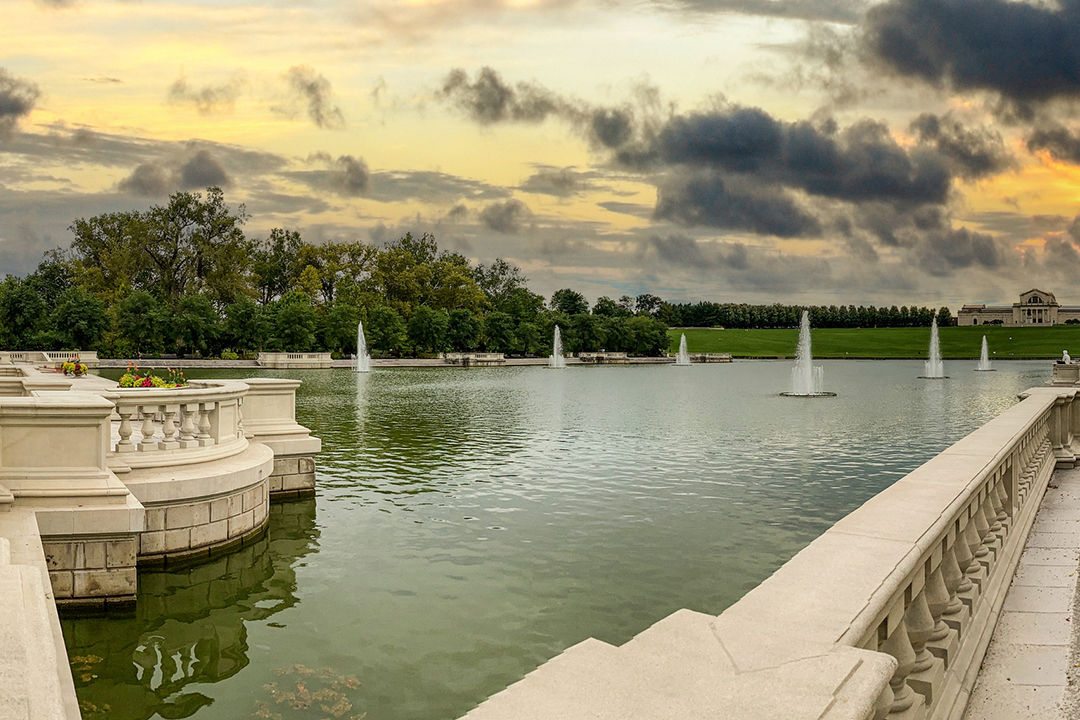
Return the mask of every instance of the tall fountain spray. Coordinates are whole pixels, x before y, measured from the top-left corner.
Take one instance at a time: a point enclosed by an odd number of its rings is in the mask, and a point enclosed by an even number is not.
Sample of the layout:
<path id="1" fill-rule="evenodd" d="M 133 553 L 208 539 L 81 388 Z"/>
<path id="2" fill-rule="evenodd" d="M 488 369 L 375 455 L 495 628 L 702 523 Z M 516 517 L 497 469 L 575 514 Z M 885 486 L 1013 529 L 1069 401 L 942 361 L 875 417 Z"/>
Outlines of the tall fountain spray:
<path id="1" fill-rule="evenodd" d="M 931 337 L 929 351 L 929 358 L 924 364 L 924 375 L 919 377 L 926 379 L 943 379 L 947 377 L 944 373 L 943 361 L 941 357 L 939 337 L 937 321 L 935 316 L 932 323 L 931 330 Z"/>
<path id="2" fill-rule="evenodd" d="M 681 335 L 680 345 L 675 365 L 679 366 L 689 366 L 691 363 L 688 351 L 685 333 Z"/>
<path id="3" fill-rule="evenodd" d="M 791 373 L 791 390 L 780 394 L 785 396 L 804 397 L 816 397 L 832 396 L 836 394 L 823 391 L 823 368 L 819 366 L 815 367 L 812 362 L 810 325 L 808 311 L 804 310 L 801 317 L 799 337 L 796 352 L 796 361 Z"/>
<path id="4" fill-rule="evenodd" d="M 557 324 L 554 329 L 553 342 L 553 353 L 549 358 L 548 368 L 559 369 L 565 367 L 565 361 L 563 353 L 563 348 L 560 329 Z"/>
<path id="5" fill-rule="evenodd" d="M 982 339 L 980 359 L 978 365 L 975 369 L 977 371 L 993 371 L 989 357 L 987 340 L 985 334 Z"/>
<path id="6" fill-rule="evenodd" d="M 370 357 L 367 349 L 366 340 L 363 330 L 362 322 L 359 322 L 357 332 L 357 347 L 355 368 L 355 372 L 370 372 Z"/>

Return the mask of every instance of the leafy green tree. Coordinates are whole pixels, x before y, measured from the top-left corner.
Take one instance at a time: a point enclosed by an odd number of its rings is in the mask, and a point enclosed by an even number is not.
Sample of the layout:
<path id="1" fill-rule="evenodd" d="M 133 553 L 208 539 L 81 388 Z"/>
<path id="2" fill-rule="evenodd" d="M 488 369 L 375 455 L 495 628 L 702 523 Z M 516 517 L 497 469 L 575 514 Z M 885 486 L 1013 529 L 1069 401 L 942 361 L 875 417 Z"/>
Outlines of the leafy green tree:
<path id="1" fill-rule="evenodd" d="M 948 307 L 942 306 L 937 313 L 937 321 L 939 326 L 945 327 L 955 324 L 951 312 Z"/>
<path id="2" fill-rule="evenodd" d="M 86 349 L 95 348 L 103 336 L 107 325 L 107 318 L 103 303 L 87 291 L 78 287 L 71 287 L 59 295 L 52 309 L 51 316 L 53 340 L 61 345 L 60 349 Z"/>
<path id="3" fill-rule="evenodd" d="M 4 342 L 5 347 L 18 350 L 31 349 L 32 339 L 39 331 L 45 330 L 46 308 L 41 296 L 28 283 L 9 275 L 0 284 L 0 337 Z"/>
<path id="4" fill-rule="evenodd" d="M 384 305 L 378 305 L 368 311 L 364 325 L 366 337 L 369 347 L 384 352 L 394 352 L 400 354 L 407 341 L 407 332 L 405 322 L 394 308 Z"/>
<path id="5" fill-rule="evenodd" d="M 542 344 L 539 327 L 535 323 L 527 322 L 519 323 L 515 332 L 516 342 L 516 348 L 526 355 L 537 353 L 542 346 Z"/>
<path id="6" fill-rule="evenodd" d="M 118 335 L 127 342 L 133 352 L 137 354 L 162 352 L 162 339 L 159 306 L 153 295 L 143 290 L 136 290 L 129 294 L 116 305 L 115 322 Z"/>
<path id="7" fill-rule="evenodd" d="M 319 314 L 318 333 L 322 347 L 330 351 L 344 354 L 355 353 L 357 340 L 357 326 L 359 322 L 359 312 L 357 308 L 340 301 L 336 301 Z"/>
<path id="8" fill-rule="evenodd" d="M 632 313 L 607 296 L 600 296 L 594 305 L 592 311 L 593 315 L 612 317 L 629 317 Z"/>
<path id="9" fill-rule="evenodd" d="M 265 310 L 254 302 L 250 297 L 244 296 L 225 307 L 222 340 L 223 347 L 227 347 L 237 352 L 261 350 L 266 344 L 271 333 L 270 320 Z"/>
<path id="10" fill-rule="evenodd" d="M 172 348 L 178 355 L 184 355 L 197 353 L 205 356 L 210 354 L 218 338 L 220 320 L 209 299 L 202 295 L 183 295 L 169 309 L 161 314 L 167 318 L 162 324 L 167 328 L 166 346 Z"/>
<path id="11" fill-rule="evenodd" d="M 171 196 L 167 205 L 155 206 L 144 212 L 113 213 L 75 221 L 71 227 L 74 237 L 71 248 L 74 257 L 83 267 L 86 284 L 110 303 L 129 289 L 145 289 L 172 303 L 187 294 L 204 294 L 221 307 L 248 290 L 247 274 L 252 248 L 242 229 L 247 216 L 242 206 L 235 214 L 226 204 L 221 188 L 211 187 L 205 193 L 180 192 Z"/>
<path id="12" fill-rule="evenodd" d="M 457 308 L 449 312 L 446 339 L 448 347 L 453 351 L 460 352 L 472 351 L 479 347 L 479 337 L 483 329 L 481 318 L 475 313 L 468 309 L 462 308 Z"/>
<path id="13" fill-rule="evenodd" d="M 426 305 L 420 305 L 414 311 L 407 324 L 407 330 L 409 341 L 417 351 L 426 352 L 440 352 L 445 349 L 447 328 L 449 323 L 449 318 L 446 312 L 441 310 L 436 310 Z"/>
<path id="14" fill-rule="evenodd" d="M 584 313 L 580 313 L 571 317 L 571 343 L 576 351 L 598 351 L 605 348 L 605 339 L 602 329 L 600 317 Z"/>
<path id="15" fill-rule="evenodd" d="M 589 312 L 589 305 L 584 295 L 571 289 L 561 289 L 554 292 L 551 299 L 551 308 L 555 311 L 567 315 L 573 315 L 587 313 Z"/>
<path id="16" fill-rule="evenodd" d="M 273 344 L 284 350 L 294 352 L 308 352 L 315 346 L 316 314 L 307 296 L 297 291 L 289 291 L 276 305 L 273 324 Z"/>
<path id="17" fill-rule="evenodd" d="M 630 336 L 632 338 L 630 350 L 633 354 L 651 356 L 658 356 L 666 350 L 668 344 L 667 329 L 664 324 L 653 318 L 646 316 L 637 316 L 627 320 L 627 325 Z"/>
<path id="18" fill-rule="evenodd" d="M 662 299 L 650 293 L 644 293 L 637 296 L 635 303 L 636 314 L 643 315 L 655 316 L 661 307 Z"/>
<path id="19" fill-rule="evenodd" d="M 284 295 L 290 288 L 291 278 L 298 272 L 296 268 L 299 261 L 300 250 L 304 245 L 299 232 L 273 228 L 266 239 L 259 242 L 253 249 L 251 267 L 255 287 L 259 294 L 261 304 L 266 305 Z"/>
<path id="20" fill-rule="evenodd" d="M 513 351 L 515 343 L 514 331 L 515 325 L 513 317 L 506 313 L 496 311 L 487 313 L 484 322 L 485 347 L 488 351 L 509 353 Z"/>

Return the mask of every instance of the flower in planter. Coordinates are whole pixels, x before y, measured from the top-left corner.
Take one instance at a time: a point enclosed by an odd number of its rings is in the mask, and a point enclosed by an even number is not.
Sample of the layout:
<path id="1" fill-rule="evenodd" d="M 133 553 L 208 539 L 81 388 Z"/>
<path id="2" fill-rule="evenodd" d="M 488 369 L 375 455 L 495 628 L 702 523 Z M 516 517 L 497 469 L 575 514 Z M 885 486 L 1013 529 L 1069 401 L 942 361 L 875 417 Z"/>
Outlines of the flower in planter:
<path id="1" fill-rule="evenodd" d="M 170 389 L 187 386 L 187 382 L 182 373 L 168 368 L 164 377 L 154 373 L 154 369 L 150 368 L 145 374 L 141 373 L 137 365 L 129 363 L 127 370 L 121 377 L 118 383 L 118 387 L 131 388 L 151 388 Z"/>

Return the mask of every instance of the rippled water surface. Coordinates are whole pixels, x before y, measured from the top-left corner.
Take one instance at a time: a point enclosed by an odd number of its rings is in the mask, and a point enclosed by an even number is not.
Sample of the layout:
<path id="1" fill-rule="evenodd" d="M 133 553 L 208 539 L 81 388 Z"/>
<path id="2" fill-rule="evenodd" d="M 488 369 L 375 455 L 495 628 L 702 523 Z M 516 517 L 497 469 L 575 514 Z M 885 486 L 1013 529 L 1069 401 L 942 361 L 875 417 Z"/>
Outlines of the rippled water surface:
<path id="1" fill-rule="evenodd" d="M 592 635 L 617 645 L 679 607 L 717 614 L 848 511 L 1014 402 L 1016 393 L 1046 380 L 1048 363 L 997 362 L 998 373 L 973 373 L 974 362 L 947 362 L 950 381 L 921 381 L 922 361 L 825 361 L 825 387 L 839 396 L 812 400 L 777 397 L 789 382 L 790 362 L 748 362 L 720 365 L 570 368 L 394 369 L 359 375 L 344 370 L 274 373 L 304 380 L 298 396 L 297 419 L 322 438 L 316 499 L 275 505 L 267 535 L 256 544 L 204 565 L 180 571 L 140 573 L 135 617 L 67 619 L 63 625 L 85 718 L 356 718 L 396 720 L 454 718 L 570 645 Z"/>

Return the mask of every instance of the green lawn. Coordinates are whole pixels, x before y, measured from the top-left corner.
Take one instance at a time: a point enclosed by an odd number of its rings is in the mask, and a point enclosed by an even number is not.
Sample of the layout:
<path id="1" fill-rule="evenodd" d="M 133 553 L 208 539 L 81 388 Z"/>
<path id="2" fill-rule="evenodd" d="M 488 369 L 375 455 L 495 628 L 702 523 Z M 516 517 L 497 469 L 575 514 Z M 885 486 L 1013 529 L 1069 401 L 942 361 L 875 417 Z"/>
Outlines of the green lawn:
<path id="1" fill-rule="evenodd" d="M 943 358 L 975 358 L 979 356 L 982 336 L 986 335 L 992 358 L 1060 358 L 1063 349 L 1068 349 L 1072 356 L 1080 358 L 1080 325 L 1027 328 L 991 326 L 941 328 L 940 335 Z M 842 329 L 812 329 L 813 357 L 832 358 L 925 358 L 928 353 L 930 328 L 890 328 Z M 737 357 L 794 357 L 798 329 L 757 329 L 751 330 L 729 329 L 669 329 L 669 346 L 672 352 L 677 352 L 681 333 L 685 332 L 690 353 L 729 353 Z"/>

